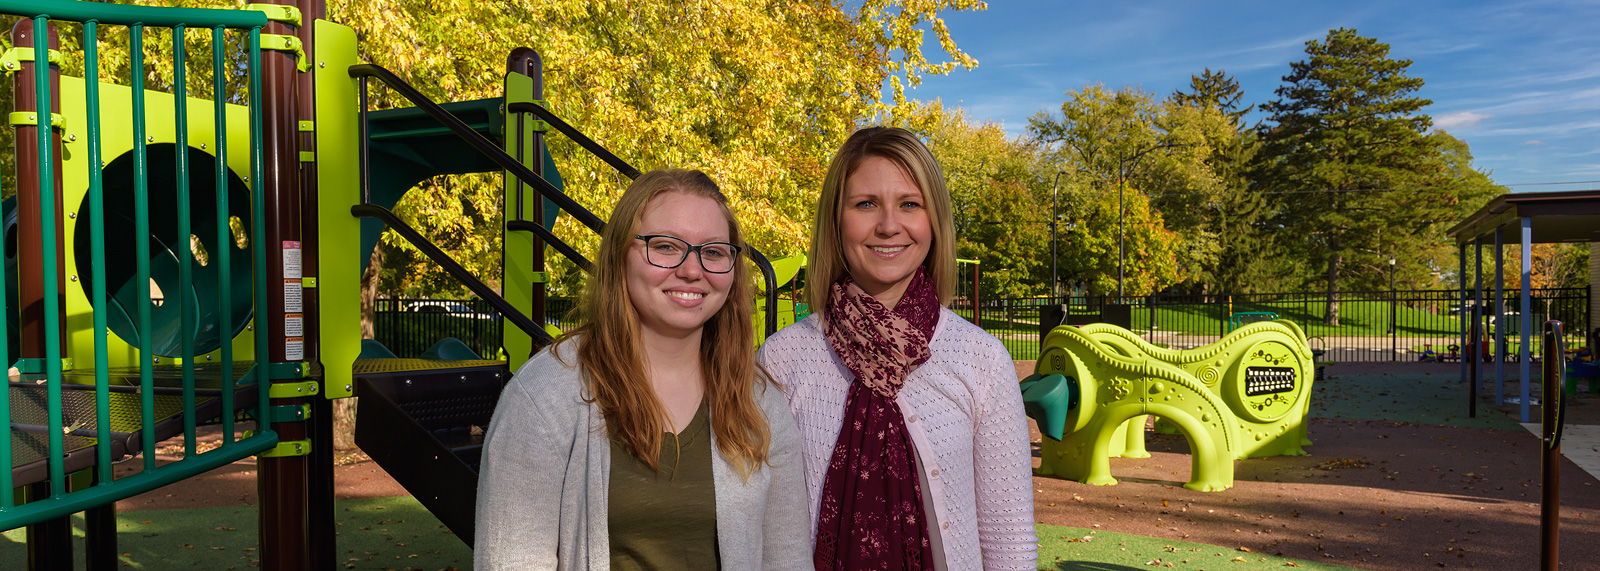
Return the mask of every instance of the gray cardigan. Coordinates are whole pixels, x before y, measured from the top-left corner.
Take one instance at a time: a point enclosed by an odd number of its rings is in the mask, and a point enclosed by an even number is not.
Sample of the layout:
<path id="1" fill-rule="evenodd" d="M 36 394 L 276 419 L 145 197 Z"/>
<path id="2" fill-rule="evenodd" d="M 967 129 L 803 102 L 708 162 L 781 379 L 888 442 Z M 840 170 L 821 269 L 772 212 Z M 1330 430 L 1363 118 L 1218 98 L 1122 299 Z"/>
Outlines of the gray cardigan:
<path id="1" fill-rule="evenodd" d="M 504 390 L 485 437 L 478 490 L 474 567 L 479 570 L 608 570 L 610 554 L 607 514 L 611 450 L 598 407 L 582 400 L 584 386 L 571 343 L 563 345 L 562 357 L 573 366 L 562 365 L 547 348 L 522 366 Z M 731 570 L 812 568 L 808 502 L 800 465 L 798 432 L 782 391 L 770 386 L 766 390 L 756 389 L 756 398 L 767 419 L 771 434 L 769 462 L 745 482 L 725 457 L 713 454 L 713 472 L 721 568 Z"/>

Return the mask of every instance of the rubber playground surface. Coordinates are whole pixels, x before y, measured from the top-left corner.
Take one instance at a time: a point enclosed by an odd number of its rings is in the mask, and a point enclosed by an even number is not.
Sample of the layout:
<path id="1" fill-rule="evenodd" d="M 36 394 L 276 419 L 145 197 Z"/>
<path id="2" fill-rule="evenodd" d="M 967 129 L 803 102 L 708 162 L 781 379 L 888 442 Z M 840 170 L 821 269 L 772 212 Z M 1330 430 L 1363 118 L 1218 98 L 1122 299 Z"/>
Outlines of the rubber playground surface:
<path id="1" fill-rule="evenodd" d="M 1327 379 L 1314 386 L 1310 455 L 1238 461 L 1234 488 L 1208 494 L 1182 489 L 1190 467 L 1183 438 L 1151 433 L 1151 459 L 1112 459 L 1119 485 L 1099 487 L 1042 477 L 1034 479 L 1041 569 L 1066 570 L 1347 568 L 1393 570 L 1441 568 L 1532 569 L 1539 563 L 1539 440 L 1484 397 L 1477 418 L 1467 418 L 1466 386 L 1457 383 L 1457 364 L 1373 363 L 1332 365 Z M 249 569 L 258 559 L 254 464 L 247 460 L 119 503 L 119 549 L 126 569 Z M 471 551 L 372 462 L 339 466 L 336 472 L 339 563 L 346 569 L 471 569 Z M 1600 569 L 1600 481 L 1568 460 L 1562 460 L 1562 561 L 1568 569 Z M 1568 402 L 1569 423 L 1600 426 L 1600 398 L 1584 394 Z M 0 534 L 0 569 L 26 568 L 21 530 Z M 1596 443 L 1568 440 L 1564 449 L 1593 451 Z"/>

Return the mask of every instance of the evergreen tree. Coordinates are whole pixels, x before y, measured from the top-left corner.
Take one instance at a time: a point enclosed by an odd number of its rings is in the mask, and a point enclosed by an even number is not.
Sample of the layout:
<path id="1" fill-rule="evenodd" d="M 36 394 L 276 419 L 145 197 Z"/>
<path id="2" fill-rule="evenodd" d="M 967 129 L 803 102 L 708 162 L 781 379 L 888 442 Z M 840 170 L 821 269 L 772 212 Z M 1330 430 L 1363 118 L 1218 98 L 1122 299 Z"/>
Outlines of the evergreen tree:
<path id="1" fill-rule="evenodd" d="M 1254 104 L 1240 108 L 1244 94 L 1236 78 L 1221 69 L 1214 72 L 1208 67 L 1199 75 L 1192 75 L 1189 94 L 1178 89 L 1171 95 L 1171 100 L 1182 105 L 1216 109 L 1224 113 L 1240 131 L 1244 128 L 1244 117 L 1256 108 Z"/>
<path id="2" fill-rule="evenodd" d="M 1262 232 L 1258 223 L 1266 212 L 1264 196 L 1251 192 L 1246 170 L 1260 143 L 1253 132 L 1244 127 L 1244 116 L 1255 108 L 1254 104 L 1241 107 L 1244 94 L 1236 79 L 1225 71 L 1206 68 L 1202 74 L 1191 76 L 1190 92 L 1175 90 L 1169 99 L 1175 105 L 1207 110 L 1227 119 L 1223 125 L 1205 132 L 1205 163 L 1214 174 L 1217 190 L 1203 205 L 1187 205 L 1178 200 L 1160 197 L 1156 205 L 1165 212 L 1184 210 L 1204 215 L 1204 231 L 1213 236 L 1213 251 L 1203 266 L 1191 276 L 1190 288 L 1199 293 L 1255 291 L 1259 286 L 1276 286 L 1267 276 L 1276 267 L 1261 262 L 1272 249 L 1270 236 Z"/>
<path id="3" fill-rule="evenodd" d="M 1389 45 L 1359 35 L 1353 28 L 1332 29 L 1323 40 L 1306 42 L 1306 59 L 1292 64 L 1273 100 L 1262 107 L 1271 116 L 1258 130 L 1262 141 L 1254 180 L 1270 194 L 1275 217 L 1267 222 L 1285 236 L 1320 276 L 1305 276 L 1309 286 L 1320 281 L 1328 293 L 1327 323 L 1338 325 L 1340 288 L 1386 286 L 1388 262 L 1418 250 L 1428 225 L 1447 216 L 1438 209 L 1455 205 L 1434 195 L 1453 193 L 1454 189 L 1435 186 L 1440 168 L 1438 145 L 1426 136 L 1432 119 L 1421 110 L 1432 102 L 1414 95 L 1425 82 L 1406 73 L 1413 61 L 1389 58 Z"/>

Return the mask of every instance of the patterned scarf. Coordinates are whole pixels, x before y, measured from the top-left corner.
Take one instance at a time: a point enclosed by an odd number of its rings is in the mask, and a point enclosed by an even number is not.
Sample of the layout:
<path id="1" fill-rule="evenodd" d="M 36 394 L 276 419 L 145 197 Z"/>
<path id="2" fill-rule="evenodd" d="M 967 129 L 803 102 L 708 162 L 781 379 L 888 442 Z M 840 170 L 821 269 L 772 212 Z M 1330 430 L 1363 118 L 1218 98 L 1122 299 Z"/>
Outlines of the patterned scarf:
<path id="1" fill-rule="evenodd" d="M 830 303 L 822 326 L 830 346 L 856 378 L 849 390 L 843 423 L 824 481 L 819 512 L 814 563 L 816 571 L 872 569 L 877 570 L 932 570 L 933 561 L 913 445 L 895 398 L 909 373 L 929 359 L 929 340 L 940 316 L 937 292 L 920 266 L 895 309 L 891 311 L 865 292 L 847 275 L 832 285 Z"/>

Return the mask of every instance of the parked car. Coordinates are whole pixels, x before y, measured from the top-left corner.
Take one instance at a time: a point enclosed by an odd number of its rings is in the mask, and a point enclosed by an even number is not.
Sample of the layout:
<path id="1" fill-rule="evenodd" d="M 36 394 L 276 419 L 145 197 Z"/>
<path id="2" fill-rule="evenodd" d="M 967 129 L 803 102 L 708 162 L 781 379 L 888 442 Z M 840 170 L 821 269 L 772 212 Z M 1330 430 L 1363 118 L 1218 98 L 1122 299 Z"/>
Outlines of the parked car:
<path id="1" fill-rule="evenodd" d="M 465 304 L 455 301 L 433 300 L 414 300 L 408 302 L 404 310 L 409 312 L 450 314 L 454 316 L 467 317 L 478 319 L 494 319 L 498 317 L 496 314 L 480 312 L 474 310 Z"/>

